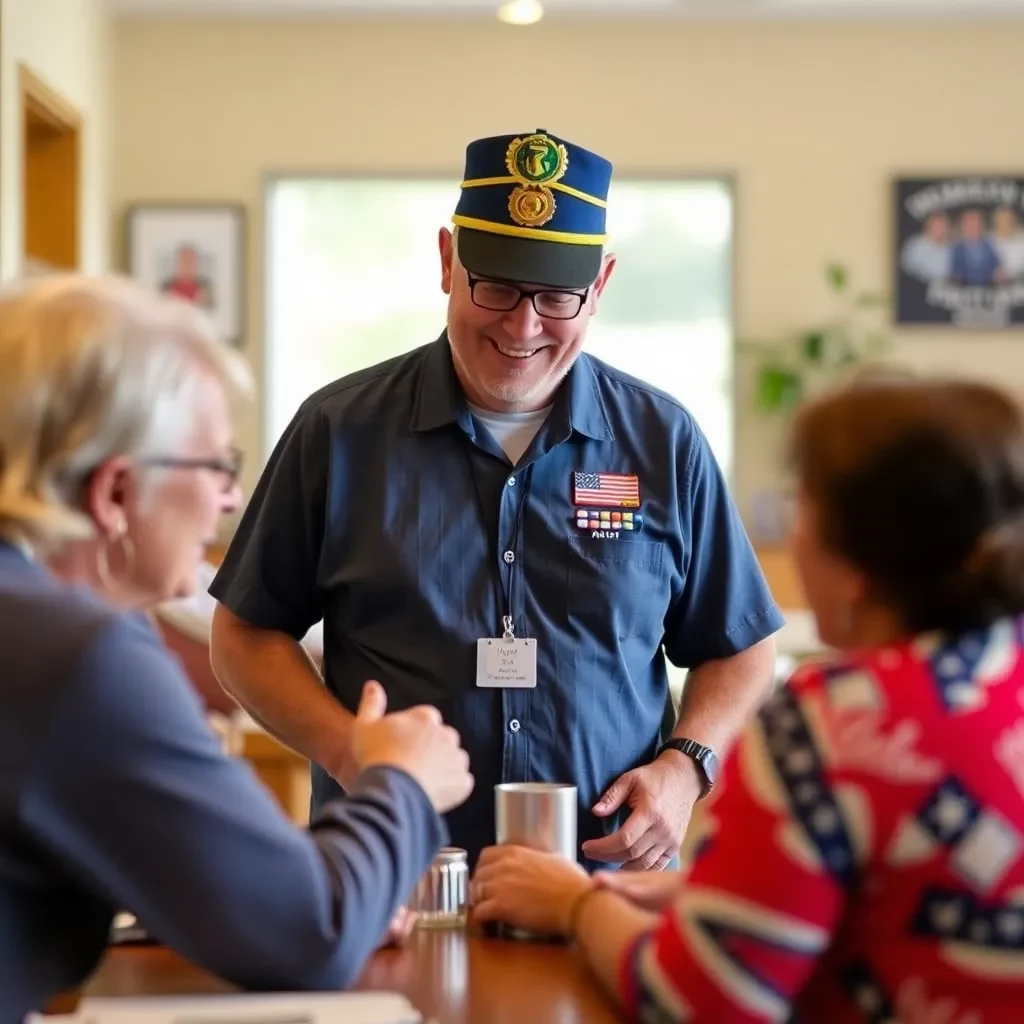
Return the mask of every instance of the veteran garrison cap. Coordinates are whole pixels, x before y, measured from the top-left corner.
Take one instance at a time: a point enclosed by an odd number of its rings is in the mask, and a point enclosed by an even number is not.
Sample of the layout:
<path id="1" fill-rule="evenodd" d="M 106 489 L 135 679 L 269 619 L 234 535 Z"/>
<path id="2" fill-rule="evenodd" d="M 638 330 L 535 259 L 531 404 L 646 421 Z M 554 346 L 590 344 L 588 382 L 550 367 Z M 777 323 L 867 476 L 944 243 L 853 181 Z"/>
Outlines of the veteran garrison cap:
<path id="1" fill-rule="evenodd" d="M 475 140 L 467 146 L 464 179 L 452 222 L 458 227 L 458 257 L 468 271 L 481 276 L 561 288 L 585 288 L 597 278 L 602 264 L 608 191 L 613 170 L 609 160 L 539 129 L 532 134 L 498 136 Z"/>

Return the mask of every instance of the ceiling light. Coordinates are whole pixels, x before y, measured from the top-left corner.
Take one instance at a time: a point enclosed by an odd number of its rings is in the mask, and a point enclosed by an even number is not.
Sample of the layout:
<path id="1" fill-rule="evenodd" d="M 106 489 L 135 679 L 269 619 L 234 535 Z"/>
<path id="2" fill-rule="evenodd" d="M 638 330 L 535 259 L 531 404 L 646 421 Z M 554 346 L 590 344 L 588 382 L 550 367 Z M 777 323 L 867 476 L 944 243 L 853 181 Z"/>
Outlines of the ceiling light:
<path id="1" fill-rule="evenodd" d="M 544 16 L 544 10 L 539 0 L 509 0 L 500 6 L 497 13 L 500 20 L 508 24 L 517 25 L 529 25 L 538 22 Z"/>

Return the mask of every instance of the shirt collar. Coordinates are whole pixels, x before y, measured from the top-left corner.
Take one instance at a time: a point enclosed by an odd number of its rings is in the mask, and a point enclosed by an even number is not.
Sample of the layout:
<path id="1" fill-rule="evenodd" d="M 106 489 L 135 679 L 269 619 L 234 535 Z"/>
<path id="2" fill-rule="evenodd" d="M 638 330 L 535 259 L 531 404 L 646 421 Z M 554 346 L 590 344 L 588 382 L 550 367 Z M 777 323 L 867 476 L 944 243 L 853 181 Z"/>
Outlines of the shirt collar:
<path id="1" fill-rule="evenodd" d="M 411 419 L 411 430 L 418 432 L 430 431 L 457 422 L 465 432 L 472 433 L 472 423 L 469 409 L 454 369 L 446 330 L 428 349 L 422 365 L 414 401 Z"/>
<path id="2" fill-rule="evenodd" d="M 446 330 L 428 349 L 421 370 L 411 418 L 411 430 L 418 432 L 430 431 L 456 422 L 468 434 L 474 434 L 470 410 L 454 369 Z M 574 431 L 596 440 L 611 441 L 615 438 L 600 392 L 593 363 L 586 354 L 581 354 L 575 362 L 558 394 L 552 416 L 561 418 Z"/>
<path id="3" fill-rule="evenodd" d="M 598 441 L 613 441 L 615 437 L 599 390 L 596 372 L 592 360 L 584 353 L 578 357 L 570 371 L 561 392 L 567 407 L 569 424 L 572 430 Z"/>

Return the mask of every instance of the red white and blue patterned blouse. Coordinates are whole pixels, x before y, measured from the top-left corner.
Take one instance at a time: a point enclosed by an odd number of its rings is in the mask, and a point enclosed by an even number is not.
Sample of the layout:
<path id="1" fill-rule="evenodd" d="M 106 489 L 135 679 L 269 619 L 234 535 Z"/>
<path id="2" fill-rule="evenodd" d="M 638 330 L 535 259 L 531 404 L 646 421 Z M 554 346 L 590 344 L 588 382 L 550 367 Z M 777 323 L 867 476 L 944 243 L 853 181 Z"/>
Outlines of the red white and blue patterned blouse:
<path id="1" fill-rule="evenodd" d="M 721 784 L 709 799 L 700 845 L 675 901 L 652 932 L 633 945 L 623 965 L 622 979 L 629 1018 L 640 1022 L 796 1022 L 814 1024 L 1022 1024 L 1024 1011 L 1024 618 L 952 638 L 933 635 L 833 662 L 806 665 L 768 701 L 728 760 Z"/>

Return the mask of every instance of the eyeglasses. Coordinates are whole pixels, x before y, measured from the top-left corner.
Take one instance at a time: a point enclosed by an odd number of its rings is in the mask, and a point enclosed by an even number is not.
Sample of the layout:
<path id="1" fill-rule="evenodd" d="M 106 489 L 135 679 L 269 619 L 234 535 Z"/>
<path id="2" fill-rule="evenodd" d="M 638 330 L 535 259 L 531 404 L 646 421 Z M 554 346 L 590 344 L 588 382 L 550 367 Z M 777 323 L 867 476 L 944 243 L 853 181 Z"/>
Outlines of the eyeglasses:
<path id="1" fill-rule="evenodd" d="M 518 307 L 523 298 L 528 298 L 537 314 L 541 317 L 560 320 L 572 320 L 578 316 L 589 294 L 590 288 L 582 292 L 555 290 L 527 290 L 511 284 L 475 277 L 467 271 L 472 302 L 479 307 L 494 311 L 510 312 Z"/>
<path id="2" fill-rule="evenodd" d="M 153 456 L 139 460 L 139 465 L 180 469 L 203 469 L 224 475 L 226 479 L 225 491 L 229 491 L 236 485 L 241 473 L 243 462 L 243 452 L 233 447 L 229 456 L 225 458 L 209 457 L 187 457 Z"/>

